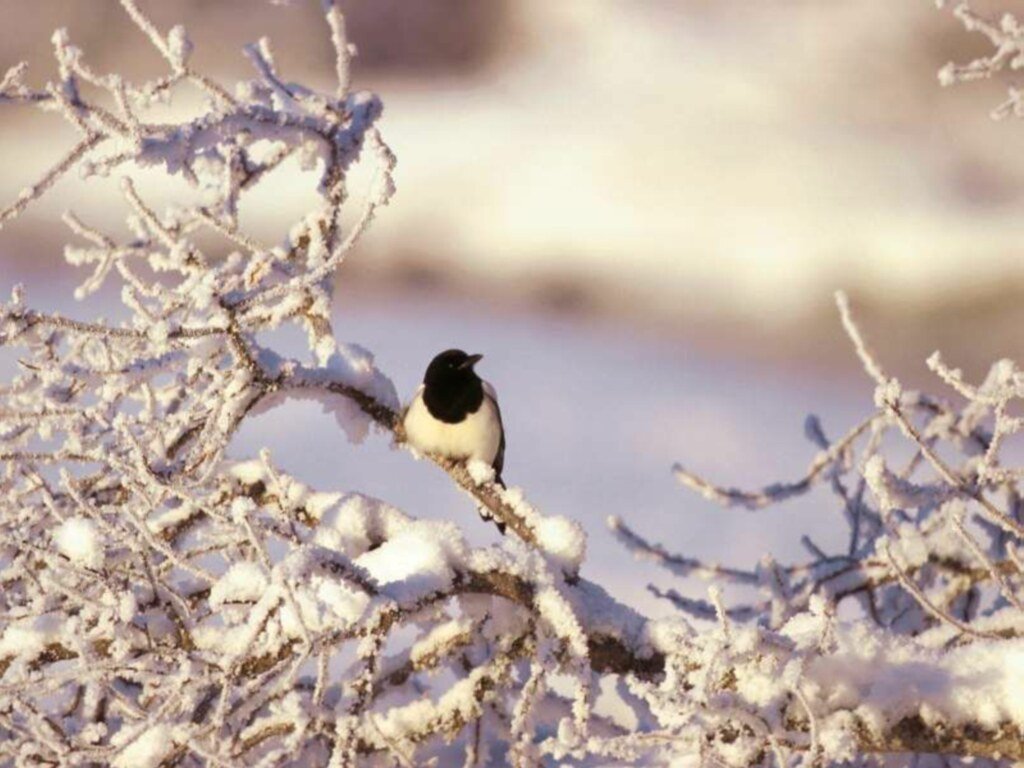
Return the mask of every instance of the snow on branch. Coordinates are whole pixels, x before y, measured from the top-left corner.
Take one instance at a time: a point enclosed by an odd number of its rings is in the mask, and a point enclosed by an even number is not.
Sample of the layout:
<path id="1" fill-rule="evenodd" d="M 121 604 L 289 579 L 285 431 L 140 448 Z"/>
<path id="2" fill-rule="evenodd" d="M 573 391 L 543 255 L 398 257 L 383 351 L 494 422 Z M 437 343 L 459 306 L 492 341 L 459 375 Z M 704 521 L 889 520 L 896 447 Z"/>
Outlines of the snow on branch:
<path id="1" fill-rule="evenodd" d="M 939 72 L 939 82 L 945 86 L 982 79 L 989 79 L 1005 71 L 1016 71 L 1024 67 L 1024 29 L 1016 15 L 1005 11 L 997 20 L 975 10 L 969 2 L 960 2 L 953 8 L 953 14 L 968 32 L 976 33 L 985 37 L 993 50 L 986 55 L 980 56 L 965 64 L 947 63 Z M 1009 86 L 1007 98 L 992 111 L 992 116 L 997 119 L 1024 116 L 1024 92 L 1015 86 Z M 945 6 L 945 0 L 937 0 L 939 7 Z"/>
<path id="2" fill-rule="evenodd" d="M 351 47 L 336 3 L 321 4 L 336 56 L 337 87 L 327 95 L 292 82 L 278 69 L 268 39 L 246 47 L 254 78 L 229 89 L 193 68 L 185 28 L 159 29 L 134 0 L 122 0 L 123 9 L 167 63 L 167 74 L 142 84 L 95 71 L 63 30 L 53 36 L 59 78 L 35 88 L 20 64 L 0 79 L 0 101 L 57 113 L 80 134 L 61 160 L 0 213 L 0 223 L 19 215 L 74 168 L 88 177 L 118 173 L 131 236 L 123 240 L 69 211 L 66 261 L 85 272 L 77 298 L 117 285 L 126 321 L 72 319 L 30 306 L 21 286 L 0 301 L 0 345 L 16 352 L 18 370 L 0 389 L 0 765 L 226 766 L 485 765 L 592 764 L 603 761 L 673 764 L 696 757 L 708 765 L 816 765 L 909 751 L 1024 760 L 1024 705 L 1015 682 L 1024 670 L 1020 469 L 1003 463 L 1005 441 L 1024 424 L 1016 415 L 1024 374 L 1004 360 L 978 385 L 934 356 L 929 363 L 964 405 L 906 391 L 879 366 L 841 297 L 842 320 L 875 387 L 875 412 L 836 440 L 812 417 L 805 430 L 818 451 L 802 479 L 751 492 L 720 487 L 678 467 L 679 480 L 715 501 L 754 510 L 819 488 L 832 492 L 849 540 L 835 553 L 806 538 L 807 560 L 785 565 L 767 557 L 745 570 L 674 553 L 613 516 L 610 523 L 627 549 L 674 572 L 724 583 L 750 597 L 728 604 L 717 588 L 703 600 L 652 587 L 681 612 L 679 618 L 648 620 L 581 575 L 587 539 L 577 522 L 540 513 L 519 489 L 498 487 L 480 468 L 429 456 L 484 513 L 504 523 L 509 534 L 491 546 L 473 547 L 450 520 L 423 520 L 356 492 L 315 491 L 281 469 L 266 450 L 243 461 L 227 460 L 226 450 L 245 419 L 290 400 L 314 398 L 355 442 L 375 429 L 406 450 L 396 390 L 365 348 L 337 342 L 331 324 L 333 286 L 344 261 L 394 192 L 395 158 L 376 127 L 382 102 L 350 87 Z M 318 199 L 278 244 L 263 244 L 238 223 L 250 192 L 293 156 L 302 160 Z M 204 202 L 156 207 L 136 179 L 141 168 L 184 179 Z M 152 121 L 151 106 L 197 87 L 207 100 L 202 114 L 177 123 Z M 267 346 L 268 331 L 287 325 L 305 331 L 305 359 L 293 359 Z M 375 180 L 361 201 L 347 189 L 349 171 L 369 163 Z"/>
<path id="3" fill-rule="evenodd" d="M 666 680 L 657 693 L 638 688 L 664 725 L 660 738 L 688 743 L 688 748 L 728 765 L 757 765 L 769 754 L 782 766 L 796 759 L 815 766 L 874 753 L 913 752 L 1022 759 L 1024 754 L 1024 703 L 1016 684 L 1024 658 L 1024 566 L 1020 553 L 1024 524 L 1018 484 L 1022 471 L 1001 465 L 999 447 L 1024 424 L 1009 415 L 1024 392 L 1024 374 L 1009 361 L 999 361 L 982 384 L 969 384 L 936 353 L 928 364 L 965 401 L 962 407 L 903 389 L 877 361 L 854 320 L 845 295 L 836 299 L 843 323 L 869 378 L 876 384 L 876 412 L 836 440 L 829 440 L 819 420 L 810 417 L 804 431 L 819 451 L 803 479 L 750 492 L 720 487 L 677 467 L 676 475 L 684 485 L 723 505 L 758 510 L 821 486 L 830 492 L 847 533 L 847 545 L 833 552 L 805 537 L 806 560 L 786 565 L 767 557 L 748 571 L 669 552 L 614 517 L 609 526 L 636 557 L 652 560 L 680 577 L 697 577 L 746 591 L 750 598 L 726 605 L 714 587 L 711 601 L 689 598 L 672 589 L 649 588 L 693 620 L 715 622 L 716 630 L 694 634 L 666 656 Z"/>
<path id="4" fill-rule="evenodd" d="M 337 56 L 338 89 L 325 95 L 286 80 L 266 39 L 246 48 L 255 78 L 229 89 L 191 68 L 185 29 L 159 30 L 133 0 L 122 0 L 124 9 L 169 65 L 167 74 L 143 85 L 93 70 L 63 30 L 53 36 L 59 79 L 38 88 L 29 85 L 24 65 L 9 70 L 0 84 L 0 103 L 28 105 L 61 115 L 81 136 L 61 161 L 0 214 L 0 222 L 19 215 L 76 166 L 86 178 L 118 173 L 131 236 L 123 240 L 69 211 L 63 218 L 74 240 L 65 259 L 86 274 L 75 295 L 80 299 L 117 283 L 128 319 L 119 323 L 73 319 L 31 307 L 21 286 L 0 301 L 0 345 L 17 352 L 18 373 L 1 386 L 0 424 L 0 764 L 223 765 L 356 765 L 376 755 L 403 764 L 458 752 L 486 765 L 491 750 L 507 750 L 518 765 L 533 764 L 540 755 L 584 750 L 589 734 L 614 735 L 624 727 L 593 711 L 598 679 L 609 674 L 653 680 L 665 669 L 661 640 L 652 624 L 579 575 L 586 540 L 578 524 L 534 510 L 518 489 L 503 489 L 472 467 L 431 457 L 484 510 L 507 525 L 511 535 L 492 547 L 472 549 L 451 522 L 417 520 L 374 499 L 312 490 L 281 470 L 266 452 L 246 462 L 227 461 L 226 449 L 246 418 L 292 399 L 317 399 L 354 441 L 375 427 L 404 447 L 396 390 L 364 348 L 337 343 L 330 322 L 334 281 L 348 254 L 392 195 L 395 158 L 375 126 L 382 105 L 374 94 L 350 92 L 344 18 L 331 2 L 323 10 Z M 238 225 L 250 191 L 293 155 L 302 159 L 319 199 L 277 245 L 264 245 Z M 135 178 L 142 168 L 185 179 L 204 202 L 156 208 Z M 150 107 L 192 86 L 207 97 L 204 113 L 179 123 L 151 122 Z M 289 324 L 306 331 L 308 360 L 289 359 L 263 344 L 265 332 Z M 346 189 L 349 170 L 358 163 L 370 163 L 375 179 L 363 201 Z M 542 725 L 553 711 L 563 724 L 557 738 Z"/>

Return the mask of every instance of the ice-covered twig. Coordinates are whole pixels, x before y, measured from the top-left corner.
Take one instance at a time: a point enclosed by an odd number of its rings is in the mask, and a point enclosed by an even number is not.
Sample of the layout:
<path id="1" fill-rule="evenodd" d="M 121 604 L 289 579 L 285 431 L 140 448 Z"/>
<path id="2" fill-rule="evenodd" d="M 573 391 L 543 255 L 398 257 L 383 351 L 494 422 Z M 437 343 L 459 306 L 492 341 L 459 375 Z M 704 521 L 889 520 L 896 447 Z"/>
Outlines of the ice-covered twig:
<path id="1" fill-rule="evenodd" d="M 0 100 L 53 109 L 95 145 L 71 153 L 5 215 L 17 215 L 76 163 L 88 173 L 120 172 L 131 237 L 123 242 L 70 213 L 64 220 L 82 244 L 67 248 L 67 261 L 88 271 L 78 297 L 120 280 L 126 321 L 75 320 L 29 308 L 20 287 L 0 307 L 0 344 L 15 351 L 18 370 L 0 391 L 0 759 L 36 764 L 229 765 L 485 764 L 505 758 L 520 764 L 699 760 L 713 765 L 821 765 L 910 749 L 968 756 L 1022 758 L 1024 718 L 1014 680 L 1022 662 L 1021 471 L 1004 465 L 1006 438 L 1022 429 L 1015 410 L 1024 378 L 1005 360 L 977 387 L 937 362 L 934 368 L 968 403 L 963 409 L 899 387 L 871 356 L 842 296 L 841 317 L 876 388 L 876 412 L 833 443 L 815 418 L 805 428 L 818 453 L 803 479 L 750 493 L 719 488 L 680 470 L 681 479 L 718 501 L 754 509 L 815 489 L 831 491 L 850 536 L 837 550 L 804 536 L 805 558 L 787 565 L 766 556 L 748 570 L 675 554 L 612 517 L 617 536 L 636 556 L 651 559 L 676 575 L 723 581 L 744 595 L 732 606 L 716 587 L 706 601 L 651 587 L 692 619 L 648 620 L 581 575 L 586 539 L 580 525 L 536 510 L 518 489 L 499 488 L 477 469 L 430 456 L 477 505 L 511 530 L 494 545 L 473 548 L 449 520 L 418 520 L 365 495 L 314 491 L 277 467 L 266 451 L 250 461 L 227 461 L 231 440 L 248 417 L 294 398 L 316 398 L 356 441 L 374 426 L 403 446 L 398 395 L 366 349 L 337 342 L 330 323 L 334 279 L 371 221 L 392 196 L 394 157 L 376 129 L 381 103 L 371 94 L 351 92 L 344 19 L 333 1 L 323 6 L 335 53 L 337 91 L 323 95 L 284 78 L 266 41 L 248 49 L 256 74 L 232 94 L 192 68 L 185 29 L 160 30 L 133 0 L 121 4 L 167 63 L 169 72 L 143 85 L 92 70 L 64 32 L 54 35 L 58 79 L 34 91 L 17 65 L 0 80 Z M 241 226 L 248 193 L 291 156 L 307 160 L 319 199 L 280 243 L 261 243 Z M 160 208 L 132 180 L 139 166 L 182 177 L 205 193 L 208 204 Z M 190 84 L 210 97 L 203 114 L 177 125 L 150 122 L 149 105 Z M 268 348 L 269 331 L 287 324 L 306 332 L 308 361 L 288 359 Z M 342 217 L 352 165 L 372 163 L 375 181 L 358 211 Z"/>
<path id="2" fill-rule="evenodd" d="M 992 19 L 974 10 L 969 2 L 960 1 L 954 6 L 953 14 L 967 31 L 982 34 L 993 49 L 989 54 L 978 57 L 966 64 L 947 63 L 938 73 L 940 83 L 945 86 L 981 79 L 991 78 L 1006 70 L 1015 71 L 1024 66 L 1024 33 L 1017 17 L 1009 12 L 1004 12 L 998 20 Z M 1018 87 L 1009 86 L 1007 99 L 992 111 L 992 116 L 997 119 L 1024 115 L 1024 100 Z"/>
<path id="3" fill-rule="evenodd" d="M 927 696 L 918 712 L 907 699 L 903 711 L 885 711 L 867 725 L 853 712 L 830 711 L 815 700 L 814 674 L 828 674 L 825 688 L 832 689 L 849 661 L 837 658 L 835 611 L 840 603 L 855 600 L 861 605 L 845 610 L 858 618 L 844 629 L 864 638 L 874 631 L 934 658 L 924 664 L 936 677 L 955 660 L 944 649 L 955 645 L 996 663 L 1014 663 L 1024 629 L 1020 595 L 1024 573 L 1014 557 L 1024 534 L 1017 489 L 1021 474 L 998 464 L 1005 437 L 1021 428 L 1009 415 L 1024 393 L 1016 367 L 1006 360 L 996 364 L 982 385 L 971 385 L 934 355 L 929 365 L 969 403 L 961 409 L 925 395 L 902 390 L 872 355 L 842 293 L 837 297 L 841 318 L 861 363 L 876 385 L 875 411 L 835 443 L 829 443 L 816 419 L 808 422 L 807 434 L 821 450 L 804 479 L 752 492 L 722 488 L 683 471 L 682 482 L 717 503 L 756 510 L 809 491 L 823 479 L 838 498 L 838 507 L 850 530 L 849 545 L 838 553 L 805 539 L 809 559 L 784 566 L 767 557 L 751 572 L 670 553 L 662 545 L 648 541 L 616 517 L 608 523 L 635 556 L 653 560 L 678 576 L 711 579 L 760 596 L 731 604 L 693 599 L 651 584 L 649 590 L 695 620 L 718 623 L 720 646 L 665 659 L 668 671 L 677 663 L 692 681 L 662 701 L 664 721 L 674 724 L 660 736 L 701 746 L 702 754 L 730 765 L 754 764 L 764 752 L 779 753 L 776 762 L 809 765 L 903 748 L 985 756 L 1017 755 L 1024 731 L 1011 702 L 993 691 L 1002 715 L 990 721 L 969 707 L 955 718 L 932 716 L 948 702 Z M 620 737 L 595 748 L 620 756 L 647 748 L 656 731 L 633 739 Z M 783 637 L 765 635 L 772 630 L 796 641 L 800 657 L 765 665 L 765 655 L 794 652 Z M 889 468 L 898 443 L 910 446 L 911 460 L 899 469 Z M 702 709 L 691 703 L 694 690 L 711 685 Z M 1001 491 L 1009 501 L 1005 512 L 994 500 Z M 749 651 L 759 660 L 752 666 L 743 655 Z"/>
<path id="4" fill-rule="evenodd" d="M 816 456 L 804 477 L 795 482 L 774 484 L 757 491 L 748 491 L 717 486 L 676 464 L 673 468 L 674 475 L 680 482 L 708 499 L 726 506 L 740 506 L 752 510 L 764 508 L 807 492 L 825 475 L 825 471 L 836 462 L 843 460 L 855 441 L 872 427 L 878 417 L 872 415 L 853 428 L 842 438 Z"/>

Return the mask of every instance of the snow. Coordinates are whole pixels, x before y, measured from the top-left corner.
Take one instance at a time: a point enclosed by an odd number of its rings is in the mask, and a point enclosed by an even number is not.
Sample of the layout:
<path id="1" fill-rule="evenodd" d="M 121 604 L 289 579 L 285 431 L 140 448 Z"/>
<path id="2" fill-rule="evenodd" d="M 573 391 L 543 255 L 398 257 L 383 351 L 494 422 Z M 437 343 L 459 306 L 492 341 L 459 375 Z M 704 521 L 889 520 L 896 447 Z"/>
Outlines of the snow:
<path id="1" fill-rule="evenodd" d="M 261 597 L 269 583 L 267 576 L 262 567 L 255 563 L 246 561 L 234 563 L 212 588 L 209 599 L 211 607 L 218 609 L 226 603 L 235 602 L 254 602 Z"/>
<path id="2" fill-rule="evenodd" d="M 415 664 L 421 664 L 437 656 L 440 650 L 454 641 L 461 636 L 470 634 L 473 628 L 471 621 L 465 620 L 453 621 L 436 626 L 423 638 L 414 644 L 409 653 L 410 660 Z"/>
<path id="3" fill-rule="evenodd" d="M 293 585 L 295 604 L 288 602 L 281 608 L 281 623 L 285 636 L 301 640 L 307 631 L 323 632 L 355 625 L 361 617 L 365 616 L 369 602 L 368 597 L 346 584 L 317 575 L 309 577 L 305 583 Z"/>
<path id="4" fill-rule="evenodd" d="M 402 202 L 372 239 L 384 259 L 420 243 L 425 220 L 444 244 L 435 260 L 503 291 L 515 280 L 529 287 L 540 274 L 571 274 L 591 281 L 608 301 L 655 306 L 677 316 L 695 305 L 760 324 L 814 308 L 839 283 L 896 301 L 915 302 L 1021 269 L 1007 254 L 1014 241 L 1014 205 L 980 201 L 958 185 L 965 173 L 1016 190 L 1022 166 L 997 151 L 1016 134 L 1013 125 L 989 126 L 983 103 L 968 92 L 941 93 L 926 63 L 939 55 L 933 32 L 945 23 L 926 3 L 791 4 L 782 9 L 770 4 L 723 2 L 704 8 L 675 3 L 653 6 L 600 0 L 528 1 L 518 14 L 533 46 L 471 80 L 389 90 L 388 133 L 401 158 Z M 520 137 L 553 133 L 574 141 L 523 143 Z M 482 162 L 465 165 L 465 146 L 476 147 Z M 940 140 L 929 132 L 938 121 L 949 128 Z M 623 105 L 609 115 L 606 104 Z"/>
<path id="5" fill-rule="evenodd" d="M 492 464 L 486 461 L 476 459 L 472 459 L 466 462 L 466 468 L 470 476 L 477 485 L 482 485 L 491 482 L 495 479 L 495 472 Z"/>
<path id="6" fill-rule="evenodd" d="M 440 727 L 460 716 L 466 719 L 473 712 L 482 707 L 476 693 L 480 678 L 487 674 L 488 670 L 479 668 L 470 672 L 464 679 L 457 682 L 442 694 L 436 703 L 428 700 L 420 700 L 401 707 L 395 707 L 389 710 L 386 715 L 376 720 L 376 724 L 384 743 L 393 740 L 402 741 L 413 734 L 427 732 Z"/>
<path id="7" fill-rule="evenodd" d="M 317 544 L 343 553 L 353 559 L 359 557 L 381 541 L 391 538 L 411 523 L 410 518 L 394 507 L 381 501 L 359 493 L 351 493 L 345 495 L 323 513 L 314 535 L 314 540 Z"/>
<path id="8" fill-rule="evenodd" d="M 424 522 L 413 522 L 395 534 L 380 546 L 358 557 L 354 562 L 363 568 L 400 603 L 408 603 L 433 592 L 439 592 L 451 587 L 455 574 L 454 566 L 464 562 L 468 554 L 466 542 L 457 526 L 449 522 Z"/>
<path id="9" fill-rule="evenodd" d="M 586 637 L 572 607 L 558 590 L 547 586 L 535 595 L 534 601 L 538 611 L 558 637 L 566 640 L 571 644 L 574 655 L 585 657 L 587 653 Z"/>
<path id="10" fill-rule="evenodd" d="M 88 568 L 98 568 L 102 566 L 104 559 L 104 550 L 102 537 L 95 522 L 89 518 L 81 517 L 72 517 L 62 522 L 53 533 L 54 541 L 59 551 L 73 562 Z"/>
<path id="11" fill-rule="evenodd" d="M 97 247 L 70 254 L 78 265 L 96 264 L 82 296 L 116 273 L 127 318 L 116 325 L 0 306 L 4 340 L 17 348 L 21 371 L 3 389 L 12 414 L 0 437 L 6 454 L 3 567 L 0 750 L 38 748 L 50 763 L 66 757 L 71 728 L 103 721 L 84 736 L 102 743 L 95 757 L 118 766 L 158 766 L 182 749 L 268 763 L 323 745 L 321 725 L 338 733 L 333 763 L 354 764 L 361 745 L 377 746 L 391 758 L 441 760 L 445 741 L 478 728 L 487 748 L 506 747 L 516 762 L 653 753 L 665 761 L 692 755 L 742 767 L 800 744 L 813 764 L 849 759 L 866 732 L 881 740 L 907 716 L 971 733 L 1024 725 L 1024 658 L 1015 556 L 1005 539 L 1024 539 L 1024 526 L 954 474 L 977 465 L 995 478 L 999 442 L 1024 426 L 1006 414 L 1021 376 L 1009 362 L 996 365 L 983 387 L 971 389 L 952 368 L 939 374 L 971 402 L 961 412 L 903 389 L 873 360 L 840 295 L 844 323 L 875 387 L 877 413 L 830 449 L 817 420 L 804 431 L 817 457 L 807 480 L 768 490 L 808 488 L 816 477 L 852 533 L 848 544 L 831 530 L 800 540 L 812 557 L 787 568 L 764 550 L 778 521 L 768 509 L 728 529 L 723 515 L 704 527 L 676 488 L 662 503 L 647 466 L 667 467 L 677 451 L 736 474 L 775 473 L 776 433 L 763 446 L 725 446 L 786 415 L 785 404 L 807 408 L 806 381 L 751 374 L 754 386 L 729 387 L 734 371 L 620 328 L 586 337 L 566 322 L 535 318 L 526 344 L 485 311 L 440 326 L 444 334 L 501 340 L 508 421 L 521 427 L 508 465 L 522 483 L 497 492 L 531 535 L 501 537 L 474 517 L 474 505 L 430 486 L 422 472 L 456 494 L 451 478 L 400 453 L 385 439 L 359 456 L 380 461 L 376 476 L 335 448 L 365 438 L 374 420 L 388 438 L 395 408 L 398 390 L 364 346 L 336 343 L 332 327 L 358 330 L 348 316 L 332 325 L 333 276 L 351 247 L 392 194 L 395 159 L 373 126 L 381 107 L 373 94 L 348 94 L 347 46 L 338 44 L 336 99 L 282 81 L 265 42 L 248 50 L 258 72 L 240 104 L 200 77 L 209 109 L 191 122 L 145 125 L 133 110 L 148 99 L 117 77 L 96 80 L 62 34 L 56 37 L 60 82 L 32 97 L 103 139 L 112 128 L 86 101 L 67 102 L 78 78 L 110 91 L 127 126 L 109 166 L 148 165 L 216 190 L 211 209 L 152 209 L 124 177 L 132 241 L 123 246 L 79 221 L 71 229 Z M 285 249 L 267 249 L 235 229 L 241 172 L 235 166 L 253 139 L 306 157 L 318 199 Z M 632 607 L 643 571 L 618 544 L 615 558 L 600 558 L 600 520 L 611 519 L 625 539 L 630 518 L 682 555 L 633 534 L 631 548 L 678 575 L 698 571 L 759 602 L 743 608 L 718 584 L 693 620 L 649 618 Z M 399 329 L 400 339 L 373 343 L 421 371 L 423 349 L 443 348 L 422 315 L 403 307 L 368 325 L 366 337 Z M 360 214 L 340 228 L 346 171 L 365 148 L 378 173 Z M 166 38 L 127 0 L 124 7 L 180 77 L 190 45 L 177 27 Z M 209 264 L 188 237 L 207 226 L 257 257 L 251 270 L 241 257 Z M 685 551 L 721 537 L 735 559 L 757 550 L 745 571 L 703 564 Z M 598 713 L 594 700 L 613 683 L 639 731 L 623 731 L 616 712 Z M 898 471 L 880 441 L 902 438 L 924 461 Z M 840 621 L 834 604 L 848 593 L 872 590 L 870 610 Z M 275 339 L 304 333 L 309 365 L 269 349 Z M 370 496 L 310 489 L 373 486 L 389 501 L 403 496 L 406 513 Z M 671 358 L 658 375 L 645 371 L 640 397 L 636 374 L 652 351 Z M 121 250 L 140 251 L 157 279 L 132 273 Z M 298 419 L 310 398 L 322 405 L 315 432 Z M 288 429 L 235 431 L 283 413 Z M 594 567 L 622 597 L 589 580 L 584 558 L 589 546 Z M 950 471 L 933 450 L 966 453 Z M 992 449 L 973 427 L 993 419 Z M 34 188 L 42 191 L 66 170 L 58 166 Z M 512 734 L 494 723 L 512 710 Z M 871 493 L 851 501 L 850 481 Z M 211 275 L 197 305 L 190 296 Z M 696 603 L 669 599 L 666 611 Z M 331 36 L 344 43 L 338 15 Z M 2 98 L 33 100 L 21 89 Z"/>
<path id="12" fill-rule="evenodd" d="M 374 348 L 376 363 L 391 376 L 400 392 L 412 392 L 422 378 L 423 350 L 442 350 L 455 343 L 487 354 L 488 376 L 501 390 L 503 415 L 509 438 L 503 499 L 518 503 L 526 497 L 547 518 L 566 517 L 580 523 L 586 536 L 583 574 L 603 584 L 615 597 L 654 615 L 668 614 L 665 604 L 645 591 L 647 582 L 679 588 L 696 597 L 706 597 L 703 584 L 682 584 L 652 564 L 634 561 L 605 525 L 607 515 L 617 514 L 638 530 L 654 535 L 672 551 L 699 555 L 728 565 L 748 567 L 768 551 L 781 559 L 802 553 L 798 530 L 824 542 L 840 540 L 833 521 L 819 512 L 827 493 L 794 499 L 784 507 L 755 514 L 725 512 L 682 489 L 671 478 L 670 467 L 675 460 L 712 478 L 755 486 L 798 474 L 819 449 L 805 439 L 802 428 L 807 412 L 821 413 L 826 430 L 838 433 L 866 414 L 871 396 L 855 381 L 838 383 L 769 368 L 711 358 L 672 341 L 633 331 L 537 314 L 508 316 L 491 314 L 476 302 L 378 296 L 371 302 L 342 286 L 335 325 Z M 287 470 L 312 487 L 359 490 L 420 518 L 455 520 L 473 545 L 494 540 L 495 534 L 480 522 L 475 509 L 436 468 L 390 449 L 386 439 L 370 439 L 354 450 L 329 418 L 308 403 L 294 402 L 246 421 L 230 453 L 241 458 L 266 445 Z M 351 514 L 354 521 L 369 512 L 327 511 L 328 531 Z M 567 364 L 579 386 L 551 387 L 548 382 L 564 380 Z M 638 369 L 644 371 L 644 397 L 632 399 Z M 559 540 L 572 545 L 566 552 L 570 564 L 581 540 L 573 535 Z M 352 496 L 345 502 L 358 507 L 365 503 Z"/>
<path id="13" fill-rule="evenodd" d="M 829 655 L 812 659 L 804 669 L 801 684 L 814 703 L 825 711 L 847 707 L 871 723 L 892 724 L 907 716 L 920 715 L 925 722 L 963 723 L 975 722 L 994 730 L 1008 723 L 1024 729 L 1024 694 L 1020 685 L 1024 668 L 1024 640 L 974 642 L 945 651 L 921 646 L 911 640 L 893 638 L 863 624 L 838 626 L 836 633 L 837 649 Z"/>
<path id="14" fill-rule="evenodd" d="M 291 385 L 266 398 L 253 410 L 254 414 L 266 412 L 291 400 L 304 399 L 319 403 L 324 414 L 330 416 L 338 426 L 342 428 L 352 442 L 359 443 L 365 439 L 373 421 L 350 399 L 316 387 L 316 385 L 331 383 L 348 386 L 365 393 L 393 411 L 401 409 L 400 401 L 394 385 L 375 365 L 374 355 L 358 344 L 337 344 L 326 359 L 323 368 L 305 368 L 295 361 L 283 359 L 269 350 L 263 350 L 260 362 L 269 371 L 274 373 L 287 372 L 292 376 Z"/>
<path id="15" fill-rule="evenodd" d="M 538 545 L 568 572 L 577 573 L 584 560 L 586 553 L 586 533 L 580 524 L 565 517 L 555 516 L 551 517 L 543 517 L 536 525 L 535 529 Z"/>
<path id="16" fill-rule="evenodd" d="M 175 747 L 172 727 L 165 725 L 155 725 L 130 741 L 126 747 L 122 749 L 113 762 L 114 768 L 157 768 Z"/>
<path id="17" fill-rule="evenodd" d="M 58 638 L 63 627 L 62 618 L 52 613 L 40 616 L 14 621 L 8 624 L 0 637 L 0 656 L 11 654 L 29 659 L 37 655 L 50 642 Z"/>
<path id="18" fill-rule="evenodd" d="M 985 114 L 993 94 L 941 91 L 932 79 L 937 30 L 949 24 L 924 3 L 797 4 L 784 8 L 732 1 L 701 10 L 687 4 L 629 4 L 607 0 L 525 1 L 516 21 L 526 25 L 524 47 L 471 79 L 387 83 L 387 132 L 401 158 L 402 203 L 388 211 L 387 225 L 371 233 L 374 259 L 389 259 L 423 245 L 424 222 L 431 222 L 433 240 L 445 245 L 434 261 L 470 271 L 506 290 L 509 280 L 531 281 L 548 269 L 605 279 L 667 310 L 698 303 L 761 320 L 802 311 L 837 284 L 857 285 L 908 301 L 1020 270 L 1012 251 L 1016 235 L 1013 200 L 982 201 L 960 187 L 965 176 L 1007 194 L 1018 186 L 1021 163 L 1000 150 L 1014 134 L 1013 124 L 989 125 Z M 290 169 L 264 191 L 252 221 L 265 241 L 276 242 L 306 190 L 297 169 Z M 19 131 L 18 152 L 9 152 L 5 201 L 52 156 L 53 134 Z M 117 223 L 118 191 L 113 185 L 75 203 L 105 223 Z M 573 142 L 522 142 L 521 136 L 573 136 Z M 57 190 L 61 198 L 41 204 L 59 212 L 76 190 Z M 474 147 L 480 162 L 465 164 L 466 146 Z M 937 121 L 950 127 L 941 137 L 929 131 Z M 606 104 L 630 104 L 609 114 Z M 628 255 L 630 270 L 617 268 Z M 615 201 L 602 191 L 618 189 Z"/>

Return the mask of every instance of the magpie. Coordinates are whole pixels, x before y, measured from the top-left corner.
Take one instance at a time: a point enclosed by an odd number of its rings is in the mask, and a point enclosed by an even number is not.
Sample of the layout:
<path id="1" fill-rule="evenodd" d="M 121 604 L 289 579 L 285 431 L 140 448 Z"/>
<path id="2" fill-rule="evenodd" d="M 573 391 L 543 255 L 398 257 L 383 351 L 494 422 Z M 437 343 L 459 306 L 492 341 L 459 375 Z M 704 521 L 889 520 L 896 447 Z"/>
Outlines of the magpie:
<path id="1" fill-rule="evenodd" d="M 477 375 L 473 367 L 484 357 L 479 354 L 468 354 L 458 349 L 449 349 L 435 356 L 428 366 L 423 379 L 404 415 L 403 424 L 408 442 L 422 452 L 457 460 L 479 460 L 491 465 L 495 473 L 495 482 L 505 488 L 502 477 L 505 449 L 505 435 L 496 393 L 493 387 Z M 495 521 L 503 533 L 505 526 Z"/>

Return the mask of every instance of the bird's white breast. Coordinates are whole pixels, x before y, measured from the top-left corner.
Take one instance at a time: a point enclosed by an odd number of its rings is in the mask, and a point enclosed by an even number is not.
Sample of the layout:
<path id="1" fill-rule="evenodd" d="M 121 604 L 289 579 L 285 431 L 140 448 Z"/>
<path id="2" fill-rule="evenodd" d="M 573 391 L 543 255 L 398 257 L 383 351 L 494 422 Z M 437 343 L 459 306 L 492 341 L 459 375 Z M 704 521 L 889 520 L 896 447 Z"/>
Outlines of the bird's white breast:
<path id="1" fill-rule="evenodd" d="M 501 425 L 497 410 L 490 396 L 486 396 L 476 412 L 468 415 L 462 422 L 452 424 L 441 421 L 432 416 L 423 400 L 421 387 L 414 397 L 405 416 L 404 425 L 408 441 L 422 452 L 441 455 L 449 458 L 478 460 L 491 464 L 497 455 L 501 437 Z"/>

